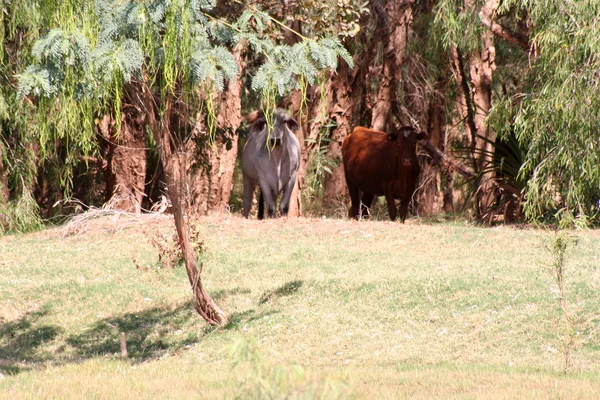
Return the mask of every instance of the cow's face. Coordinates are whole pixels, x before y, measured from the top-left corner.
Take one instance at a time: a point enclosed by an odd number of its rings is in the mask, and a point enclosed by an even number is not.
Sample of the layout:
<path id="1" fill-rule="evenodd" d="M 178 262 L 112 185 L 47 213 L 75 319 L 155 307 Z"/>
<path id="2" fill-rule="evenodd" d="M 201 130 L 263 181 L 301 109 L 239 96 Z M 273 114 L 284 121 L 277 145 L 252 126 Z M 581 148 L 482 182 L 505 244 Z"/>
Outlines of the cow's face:
<path id="1" fill-rule="evenodd" d="M 267 134 L 267 142 L 270 147 L 278 146 L 282 144 L 283 137 L 287 133 L 291 133 L 297 129 L 298 125 L 297 121 L 286 114 L 284 110 L 278 108 L 271 113 L 271 118 L 268 122 L 264 114 L 260 112 L 256 120 L 251 127 L 251 132 L 259 132 Z"/>
<path id="2" fill-rule="evenodd" d="M 390 140 L 395 141 L 399 152 L 401 165 L 405 167 L 411 167 L 417 162 L 416 153 L 416 147 L 417 141 L 425 139 L 429 136 L 424 132 L 417 132 L 413 127 L 404 126 L 388 136 Z"/>

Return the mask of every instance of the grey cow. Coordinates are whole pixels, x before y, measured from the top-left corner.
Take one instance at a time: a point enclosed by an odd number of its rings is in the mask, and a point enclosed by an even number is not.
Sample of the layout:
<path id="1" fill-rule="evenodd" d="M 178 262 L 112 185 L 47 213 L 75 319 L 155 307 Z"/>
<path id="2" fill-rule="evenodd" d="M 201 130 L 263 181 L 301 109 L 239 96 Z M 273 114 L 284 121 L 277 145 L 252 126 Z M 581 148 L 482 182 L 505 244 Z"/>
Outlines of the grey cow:
<path id="1" fill-rule="evenodd" d="M 276 200 L 283 190 L 283 195 L 280 205 L 281 216 L 287 215 L 289 208 L 290 197 L 295 184 L 297 171 L 299 167 L 300 157 L 300 143 L 292 131 L 298 128 L 297 121 L 288 116 L 283 109 L 278 108 L 272 112 L 272 117 L 270 121 L 271 130 L 263 112 L 259 112 L 250 129 L 250 135 L 244 147 L 242 155 L 242 163 L 244 190 L 243 216 L 248 218 L 251 206 L 254 189 L 257 183 L 261 189 L 258 218 L 262 219 L 264 215 L 263 197 L 267 204 L 269 218 L 275 218 Z"/>

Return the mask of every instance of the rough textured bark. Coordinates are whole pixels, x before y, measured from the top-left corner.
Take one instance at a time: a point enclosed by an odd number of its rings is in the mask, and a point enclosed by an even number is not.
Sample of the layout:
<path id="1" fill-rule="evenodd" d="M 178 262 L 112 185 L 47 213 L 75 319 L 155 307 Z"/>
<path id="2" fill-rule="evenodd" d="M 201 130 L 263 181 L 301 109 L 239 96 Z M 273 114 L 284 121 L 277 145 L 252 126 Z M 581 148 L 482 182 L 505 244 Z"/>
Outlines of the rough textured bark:
<path id="1" fill-rule="evenodd" d="M 419 214 L 431 215 L 439 212 L 443 204 L 443 194 L 441 170 L 440 165 L 431 158 L 426 158 L 422 164 L 420 187 L 418 193 Z M 445 108 L 445 99 L 440 96 L 436 96 L 431 102 L 429 109 L 429 118 L 427 131 L 429 134 L 429 143 L 442 152 L 445 152 L 446 145 L 445 122 L 446 117 Z"/>
<path id="2" fill-rule="evenodd" d="M 2 159 L 2 155 L 1 153 L 2 149 L 0 146 L 0 231 L 9 224 L 3 211 L 8 201 L 10 195 L 8 185 L 8 179 L 4 165 Z"/>
<path id="3" fill-rule="evenodd" d="M 114 122 L 107 115 L 97 123 L 104 142 L 102 147 L 106 163 L 104 171 L 106 185 L 105 202 L 112 201 L 114 209 L 130 212 L 140 213 L 142 201 L 144 196 L 146 169 L 146 138 L 143 123 L 144 117 L 130 105 L 123 109 L 121 131 L 117 134 Z"/>
<path id="4" fill-rule="evenodd" d="M 495 140 L 495 134 L 488 129 L 485 120 L 491 108 L 492 82 L 492 76 L 496 67 L 495 60 L 494 34 L 490 31 L 483 31 L 481 37 L 479 51 L 472 51 L 467 57 L 463 56 L 458 48 L 454 47 L 451 52 L 456 81 L 459 88 L 458 101 L 458 108 L 470 134 L 469 143 L 471 147 L 472 168 L 478 174 L 474 182 L 474 189 L 476 194 L 475 209 L 477 218 L 482 219 L 494 201 L 492 188 L 494 183 L 493 171 L 483 171 L 493 163 L 493 144 Z M 465 8 L 470 9 L 475 8 L 475 2 L 471 0 L 465 0 Z M 465 63 L 468 59 L 468 75 Z"/>
<path id="5" fill-rule="evenodd" d="M 288 213 L 288 217 L 298 217 L 302 215 L 302 191 L 306 174 L 306 164 L 309 154 L 312 149 L 312 144 L 305 141 L 311 135 L 307 135 L 309 122 L 308 117 L 308 108 L 302 101 L 303 96 L 301 92 L 297 90 L 292 92 L 291 98 L 292 116 L 299 122 L 299 128 L 296 134 L 301 146 L 301 162 L 296 177 L 296 182 L 291 196 Z M 286 29 L 284 33 L 284 43 L 290 46 L 300 42 L 301 38 L 295 32 L 301 33 L 302 26 L 300 21 L 292 20 L 287 25 L 292 29 Z M 297 4 L 297 0 L 284 0 L 285 13 L 289 15 L 295 15 L 295 11 Z"/>
<path id="6" fill-rule="evenodd" d="M 327 154 L 337 162 L 336 166 L 332 168 L 332 173 L 326 176 L 324 188 L 324 197 L 327 204 L 334 206 L 341 202 L 346 203 L 348 198 L 341 151 L 341 146 L 346 136 L 352 132 L 353 128 L 354 99 L 352 93 L 353 82 L 356 75 L 345 62 L 341 62 L 339 67 L 337 73 L 332 75 L 328 97 L 328 106 L 331 108 L 328 114 L 335 120 L 337 126 L 332 132 L 330 138 L 332 141 L 328 147 Z"/>
<path id="7" fill-rule="evenodd" d="M 487 0 L 485 4 L 482 7 L 479 16 L 482 24 L 489 28 L 493 34 L 506 40 L 512 44 L 520 47 L 526 51 L 530 51 L 530 41 L 528 32 L 529 28 L 525 28 L 526 33 L 518 32 L 514 32 L 498 23 L 496 20 L 496 14 L 500 0 Z"/>
<path id="8" fill-rule="evenodd" d="M 291 46 L 292 45 L 298 43 L 302 40 L 300 36 L 295 32 L 301 33 L 302 29 L 302 21 L 298 20 L 293 20 L 288 22 L 289 29 L 284 30 L 284 43 Z M 296 0 L 284 0 L 284 15 L 290 16 L 297 15 L 296 9 L 298 5 Z"/>
<path id="9" fill-rule="evenodd" d="M 343 160 L 341 154 L 341 146 L 344 140 L 353 130 L 357 126 L 368 126 L 372 117 L 366 115 L 368 110 L 370 114 L 369 102 L 367 99 L 369 91 L 366 83 L 371 72 L 370 65 L 375 55 L 381 35 L 370 35 L 369 29 L 362 29 L 355 38 L 347 39 L 346 46 L 353 55 L 355 67 L 351 70 L 345 62 L 341 62 L 336 73 L 332 75 L 327 95 L 328 101 L 328 116 L 336 122 L 337 126 L 331 133 L 329 138 L 333 140 L 329 147 L 327 153 L 329 157 L 334 157 L 339 163 L 332 171 L 332 175 L 326 175 L 324 187 L 324 205 L 335 207 L 341 203 L 349 204 L 349 195 L 344 174 Z M 369 22 L 366 15 L 360 25 L 367 26 Z"/>
<path id="10" fill-rule="evenodd" d="M 215 140 L 214 146 L 207 145 L 201 150 L 204 154 L 200 154 L 201 162 L 197 168 L 187 166 L 191 176 L 190 182 L 192 190 L 191 197 L 194 209 L 203 215 L 212 211 L 223 212 L 229 210 L 230 198 L 233 186 L 233 177 L 238 150 L 238 141 L 239 137 L 236 132 L 242 121 L 241 106 L 242 79 L 238 78 L 228 82 L 226 89 L 220 94 L 215 95 L 214 102 L 217 108 L 217 124 L 219 132 Z M 243 71 L 245 65 L 242 54 L 242 45 L 237 45 L 232 52 L 238 64 L 239 71 Z M 202 141 L 206 142 L 208 138 L 205 127 L 200 123 L 197 130 L 205 132 L 198 132 Z"/>
<path id="11" fill-rule="evenodd" d="M 371 129 L 384 131 L 392 105 L 397 97 L 397 89 L 401 76 L 400 66 L 402 65 L 404 55 L 413 18 L 413 1 L 409 0 L 402 1 L 388 0 L 385 4 L 385 11 L 380 17 L 381 24 L 380 28 L 384 47 L 384 54 L 383 67 L 380 80 L 373 104 L 372 114 Z"/>
<path id="12" fill-rule="evenodd" d="M 480 174 L 476 195 L 477 201 L 476 209 L 479 218 L 483 218 L 488 212 L 494 201 L 494 193 L 492 189 L 495 185 L 495 172 L 489 168 L 493 163 L 494 144 L 496 137 L 495 133 L 489 130 L 485 121 L 491 108 L 492 96 L 492 76 L 496 67 L 495 58 L 494 35 L 491 31 L 483 31 L 481 38 L 481 47 L 479 52 L 473 52 L 469 55 L 470 75 L 472 87 L 474 110 L 474 119 L 477 135 L 475 139 L 475 155 L 478 159 L 478 170 Z"/>
<path id="13" fill-rule="evenodd" d="M 2 159 L 2 155 L 0 152 L 0 205 L 4 204 L 8 201 L 9 197 L 8 179 L 4 165 Z M 1 147 L 0 150 L 2 150 Z"/>
<path id="14" fill-rule="evenodd" d="M 326 107 L 327 100 L 325 96 L 321 96 L 321 90 L 320 86 L 314 86 L 309 89 L 307 105 L 302 106 L 301 97 L 299 93 L 292 94 L 292 107 L 293 113 L 301 128 L 295 133 L 301 145 L 301 150 L 300 165 L 296 177 L 296 184 L 292 193 L 289 209 L 288 216 L 294 217 L 298 217 L 302 215 L 302 199 L 301 195 L 305 185 L 305 181 L 309 159 L 311 153 L 315 147 L 319 131 L 326 121 L 327 115 L 321 111 Z M 327 87 L 331 80 L 327 79 Z"/>
<path id="15" fill-rule="evenodd" d="M 478 170 L 478 165 L 474 156 L 477 129 L 475 123 L 475 113 L 473 109 L 473 103 L 467 73 L 465 69 L 463 56 L 457 47 L 452 47 L 451 54 L 454 75 L 458 89 L 457 94 L 456 108 L 459 114 L 460 118 L 464 123 L 467 128 L 468 135 L 462 140 L 465 145 L 470 145 L 473 157 L 471 157 L 472 167 L 476 173 Z"/>

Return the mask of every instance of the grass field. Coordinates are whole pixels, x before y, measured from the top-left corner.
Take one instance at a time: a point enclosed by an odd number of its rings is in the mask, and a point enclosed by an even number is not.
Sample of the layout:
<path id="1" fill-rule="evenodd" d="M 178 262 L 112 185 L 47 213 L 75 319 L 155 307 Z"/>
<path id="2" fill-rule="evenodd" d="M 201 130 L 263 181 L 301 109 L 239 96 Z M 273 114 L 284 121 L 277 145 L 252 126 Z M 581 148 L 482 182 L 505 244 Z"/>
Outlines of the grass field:
<path id="1" fill-rule="evenodd" d="M 568 254 L 566 280 L 568 309 L 578 318 L 570 330 L 564 323 L 556 286 L 548 267 L 554 259 L 546 247 L 552 240 L 553 232 L 508 227 L 482 228 L 459 221 L 436 223 L 414 218 L 404 223 L 318 219 L 258 221 L 223 215 L 200 219 L 205 244 L 203 280 L 207 288 L 231 319 L 225 328 L 209 328 L 193 310 L 188 281 L 183 268 L 161 269 L 155 250 L 141 230 L 172 234 L 171 221 L 166 217 L 140 221 L 103 219 L 90 222 L 85 233 L 63 237 L 64 227 L 0 239 L 0 398 L 100 398 L 351 398 L 600 398 L 600 231 L 577 232 L 577 243 Z M 571 331 L 575 349 L 570 373 L 564 374 L 564 348 Z M 129 358 L 120 358 L 119 332 L 125 332 Z"/>

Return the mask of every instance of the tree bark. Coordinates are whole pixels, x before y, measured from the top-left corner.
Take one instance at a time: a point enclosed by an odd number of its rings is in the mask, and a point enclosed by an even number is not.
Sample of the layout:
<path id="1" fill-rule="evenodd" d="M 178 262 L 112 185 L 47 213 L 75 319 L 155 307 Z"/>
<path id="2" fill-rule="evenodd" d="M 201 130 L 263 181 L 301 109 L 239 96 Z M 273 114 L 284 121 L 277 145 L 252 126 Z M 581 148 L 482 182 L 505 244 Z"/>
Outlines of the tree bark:
<path id="1" fill-rule="evenodd" d="M 191 174 L 192 202 L 196 211 L 203 215 L 213 211 L 224 212 L 229 210 L 231 193 L 233 188 L 233 178 L 238 150 L 238 137 L 237 131 L 242 121 L 241 107 L 242 73 L 236 79 L 228 82 L 224 92 L 215 95 L 214 103 L 217 109 L 217 135 L 213 146 L 209 145 L 205 127 L 200 123 L 197 130 L 204 145 L 201 151 L 199 168 L 188 168 Z M 245 63 L 243 59 L 243 46 L 239 43 L 232 52 L 241 73 L 245 67 Z"/>
<path id="2" fill-rule="evenodd" d="M 309 160 L 311 153 L 315 147 L 319 134 L 321 128 L 327 120 L 327 113 L 321 110 L 326 110 L 327 102 L 326 96 L 321 96 L 321 87 L 316 85 L 309 88 L 307 95 L 308 100 L 305 105 L 302 105 L 300 93 L 295 93 L 292 98 L 292 104 L 293 114 L 298 120 L 300 127 L 296 133 L 296 135 L 301 145 L 301 150 L 300 165 L 296 177 L 296 184 L 292 193 L 288 215 L 292 217 L 298 217 L 302 215 L 302 191 L 305 187 L 305 182 Z M 330 85 L 328 77 L 326 86 Z"/>
<path id="3" fill-rule="evenodd" d="M 439 164 L 434 162 L 431 157 L 423 161 L 424 165 L 421 174 L 421 186 L 418 192 L 418 196 L 419 214 L 431 215 L 439 212 L 443 204 L 443 194 L 441 169 Z M 430 102 L 428 127 L 429 141 L 435 148 L 440 149 L 441 152 L 445 152 L 446 146 L 446 136 L 445 132 L 446 112 L 445 98 L 436 95 Z"/>
<path id="4" fill-rule="evenodd" d="M 480 19 L 483 25 L 489 28 L 491 32 L 497 36 L 502 38 L 512 44 L 520 47 L 529 53 L 530 47 L 530 42 L 529 35 L 519 32 L 514 32 L 498 23 L 496 20 L 496 14 L 499 3 L 499 0 L 487 0 L 485 4 L 483 5 L 479 14 Z"/>
<path id="5" fill-rule="evenodd" d="M 367 96 L 369 91 L 366 84 L 370 69 L 370 65 L 375 56 L 377 44 L 381 39 L 380 35 L 369 35 L 367 29 L 362 29 L 356 37 L 347 39 L 345 45 L 350 52 L 354 53 L 354 69 L 350 68 L 345 62 L 341 61 L 336 73 L 332 75 L 327 95 L 328 101 L 328 116 L 335 121 L 337 126 L 331 132 L 330 138 L 333 142 L 328 146 L 327 155 L 338 162 L 337 166 L 332 168 L 332 174 L 326 176 L 324 184 L 324 197 L 332 207 L 342 204 L 348 204 L 348 193 L 345 179 L 343 161 L 341 153 L 341 147 L 345 138 L 350 134 L 357 125 L 367 126 L 370 122 L 371 117 L 365 118 L 366 111 L 368 107 Z M 367 26 L 369 17 L 365 16 L 361 24 Z"/>
<path id="6" fill-rule="evenodd" d="M 492 95 L 492 76 L 496 68 L 495 57 L 494 34 L 490 31 L 482 31 L 480 52 L 473 52 L 469 55 L 470 75 L 472 86 L 474 110 L 474 121 L 477 134 L 475 138 L 476 158 L 478 158 L 478 170 L 480 174 L 478 181 L 476 196 L 476 209 L 480 219 L 486 217 L 494 201 L 495 173 L 492 168 L 493 164 L 494 145 L 496 137 L 495 133 L 489 130 L 485 121 L 491 109 Z M 474 7 L 472 0 L 466 2 L 468 7 Z"/>
<path id="7" fill-rule="evenodd" d="M 334 119 L 337 125 L 333 130 L 330 137 L 331 141 L 327 150 L 327 156 L 335 160 L 336 166 L 331 168 L 332 172 L 326 176 L 324 186 L 324 197 L 331 208 L 340 203 L 346 203 L 348 198 L 341 149 L 342 144 L 344 140 L 353 130 L 353 125 L 354 103 L 356 99 L 353 98 L 352 87 L 356 75 L 344 61 L 342 61 L 336 73 L 332 75 L 328 96 L 329 116 Z M 323 205 L 327 208 L 327 204 Z"/>
<path id="8" fill-rule="evenodd" d="M 288 217 L 300 217 L 303 211 L 302 198 L 302 192 L 306 175 L 306 164 L 309 154 L 313 147 L 313 143 L 307 143 L 305 139 L 311 137 L 307 135 L 309 122 L 308 117 L 308 109 L 307 105 L 303 103 L 303 94 L 298 90 L 294 90 L 291 95 L 292 116 L 298 121 L 299 127 L 296 135 L 300 143 L 301 151 L 301 158 L 299 168 L 297 172 L 295 185 L 291 195 L 288 213 Z M 297 20 L 292 20 L 287 22 L 290 29 L 286 29 L 284 33 L 284 43 L 291 47 L 302 40 L 295 32 L 301 33 L 302 23 Z M 297 0 L 284 0 L 284 10 L 286 15 L 295 15 L 297 6 Z M 312 88 L 305 88 L 308 91 Z"/>
<path id="9" fill-rule="evenodd" d="M 493 172 L 490 168 L 493 162 L 493 154 L 495 138 L 495 134 L 488 129 L 485 120 L 491 108 L 492 90 L 492 76 L 496 67 L 495 60 L 494 34 L 490 31 L 482 31 L 479 50 L 471 52 L 468 56 L 469 74 L 467 75 L 465 64 L 465 58 L 457 47 L 452 47 L 451 54 L 456 81 L 459 88 L 458 105 L 461 116 L 465 122 L 470 134 L 469 142 L 471 147 L 471 154 L 473 169 L 477 176 L 474 180 L 475 202 L 475 211 L 477 218 L 481 220 L 488 212 L 494 200 L 492 189 L 495 185 Z M 465 0 L 465 8 L 472 10 L 475 6 L 474 0 Z"/>
<path id="10" fill-rule="evenodd" d="M 469 87 L 469 81 L 464 64 L 464 57 L 456 46 L 452 46 L 451 55 L 455 79 L 458 88 L 457 95 L 457 102 L 456 106 L 460 116 L 460 120 L 463 121 L 467 129 L 468 135 L 465 140 L 471 147 L 471 161 L 473 170 L 477 173 L 478 169 L 478 165 L 474 156 L 475 150 L 475 145 L 477 130 L 475 123 L 475 113 L 473 107 L 473 101 L 471 95 L 471 90 Z"/>
<path id="11" fill-rule="evenodd" d="M 8 186 L 8 177 L 4 165 L 2 157 L 3 157 L 2 151 L 2 147 L 0 145 L 0 232 L 7 228 L 8 224 L 8 220 L 4 212 L 8 202 L 10 193 Z"/>
<path id="12" fill-rule="evenodd" d="M 377 130 L 384 131 L 393 102 L 397 100 L 397 90 L 401 77 L 401 67 L 413 18 L 413 0 L 398 1 L 394 0 L 388 0 L 385 5 L 384 13 L 380 16 L 381 25 L 377 28 L 382 32 L 382 39 L 384 46 L 384 56 L 383 67 L 381 77 L 375 97 L 372 112 L 371 128 Z"/>
<path id="13" fill-rule="evenodd" d="M 114 209 L 130 212 L 141 213 L 141 206 L 144 195 L 147 159 L 146 154 L 146 136 L 143 124 L 143 118 L 133 106 L 129 105 L 123 109 L 122 118 L 121 132 L 117 134 L 114 122 L 107 116 L 98 122 L 98 127 L 104 140 L 104 155 L 106 162 L 104 171 L 106 185 L 105 202 L 111 201 Z"/>

